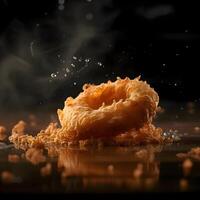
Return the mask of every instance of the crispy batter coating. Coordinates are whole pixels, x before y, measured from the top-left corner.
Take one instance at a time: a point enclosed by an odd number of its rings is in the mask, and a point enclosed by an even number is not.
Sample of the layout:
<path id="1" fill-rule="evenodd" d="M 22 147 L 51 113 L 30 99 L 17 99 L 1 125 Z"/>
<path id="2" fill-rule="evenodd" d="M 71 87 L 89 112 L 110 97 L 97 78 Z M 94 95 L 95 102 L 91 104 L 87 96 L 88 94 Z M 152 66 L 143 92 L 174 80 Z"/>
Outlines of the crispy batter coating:
<path id="1" fill-rule="evenodd" d="M 145 82 L 140 80 L 140 76 L 132 80 L 128 78 L 122 79 L 118 78 L 115 82 L 108 81 L 107 83 L 103 83 L 99 85 L 94 85 L 86 84 L 83 86 L 83 90 L 76 98 L 68 97 L 65 102 L 63 110 L 58 109 L 58 116 L 61 126 L 59 129 L 56 123 L 50 123 L 46 129 L 41 131 L 34 137 L 30 135 L 24 135 L 14 134 L 8 139 L 16 145 L 14 146 L 25 149 L 32 147 L 36 147 L 49 144 L 49 143 L 66 144 L 84 144 L 89 142 L 87 140 L 94 141 L 98 143 L 100 139 L 109 144 L 108 140 L 112 143 L 121 145 L 122 143 L 129 144 L 154 143 L 159 143 L 163 141 L 163 139 L 161 135 L 162 131 L 160 128 L 156 128 L 151 124 L 152 120 L 156 113 L 159 100 L 158 94 Z"/>
<path id="2" fill-rule="evenodd" d="M 130 78 L 120 79 L 114 82 L 109 81 L 99 85 L 93 85 L 87 84 L 83 86 L 83 91 L 74 99 L 70 96 L 65 102 L 65 106 L 63 110 L 58 110 L 58 115 L 62 128 L 58 133 L 63 139 L 72 140 L 89 139 L 87 138 L 109 137 L 114 136 L 133 129 L 140 129 L 144 124 L 151 123 L 153 117 L 156 113 L 157 106 L 159 101 L 159 98 L 157 94 L 146 82 L 140 81 L 140 77 L 130 81 Z"/>

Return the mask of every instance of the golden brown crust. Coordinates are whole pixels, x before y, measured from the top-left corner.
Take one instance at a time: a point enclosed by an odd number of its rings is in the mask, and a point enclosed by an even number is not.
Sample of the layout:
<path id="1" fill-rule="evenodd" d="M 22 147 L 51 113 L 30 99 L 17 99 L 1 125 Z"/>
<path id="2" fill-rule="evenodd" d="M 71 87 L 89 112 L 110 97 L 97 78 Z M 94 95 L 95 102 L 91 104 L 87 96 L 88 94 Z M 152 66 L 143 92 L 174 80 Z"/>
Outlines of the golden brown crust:
<path id="1" fill-rule="evenodd" d="M 92 137 L 96 138 L 100 137 L 113 136 L 118 135 L 131 129 L 138 129 L 147 123 L 151 123 L 152 119 L 155 115 L 159 99 L 157 94 L 146 82 L 140 81 L 139 77 L 131 81 L 129 78 L 119 79 L 114 82 L 109 81 L 99 85 L 84 85 L 83 90 L 85 90 L 74 99 L 70 96 L 65 102 L 65 106 L 63 110 L 58 110 L 58 116 L 62 127 L 58 134 L 62 136 L 63 139 L 72 140 L 88 139 Z"/>

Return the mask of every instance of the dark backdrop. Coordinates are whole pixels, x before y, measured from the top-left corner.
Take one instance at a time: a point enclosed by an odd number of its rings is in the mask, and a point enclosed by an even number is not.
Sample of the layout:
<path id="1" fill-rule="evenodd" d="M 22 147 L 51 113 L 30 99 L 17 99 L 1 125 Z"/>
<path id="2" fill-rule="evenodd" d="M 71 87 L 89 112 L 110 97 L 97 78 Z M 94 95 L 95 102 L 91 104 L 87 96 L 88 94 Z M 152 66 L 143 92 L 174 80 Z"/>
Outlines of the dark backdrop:
<path id="1" fill-rule="evenodd" d="M 134 77 L 142 74 L 142 80 L 147 80 L 159 93 L 162 100 L 179 101 L 192 101 L 199 102 L 199 75 L 200 57 L 199 42 L 200 37 L 198 28 L 200 17 L 199 4 L 169 1 L 149 1 L 137 0 L 133 1 L 107 0 L 28 0 L 0 0 L 0 106 L 5 108 L 12 106 L 17 107 L 24 106 L 31 107 L 51 103 L 57 106 L 63 104 L 63 100 L 69 95 L 76 96 L 81 90 L 82 84 L 86 82 L 97 83 L 110 79 L 114 80 L 116 76 L 127 76 Z"/>

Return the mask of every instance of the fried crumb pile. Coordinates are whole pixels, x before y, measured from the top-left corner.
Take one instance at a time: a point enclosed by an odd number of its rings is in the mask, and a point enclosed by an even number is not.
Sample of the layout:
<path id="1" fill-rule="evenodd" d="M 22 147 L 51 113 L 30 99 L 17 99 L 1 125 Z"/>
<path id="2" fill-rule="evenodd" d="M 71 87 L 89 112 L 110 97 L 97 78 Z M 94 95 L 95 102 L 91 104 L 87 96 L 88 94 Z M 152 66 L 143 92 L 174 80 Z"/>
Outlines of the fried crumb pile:
<path id="1" fill-rule="evenodd" d="M 128 78 L 122 79 L 118 78 L 115 82 L 107 81 L 109 82 L 98 85 L 85 84 L 82 91 L 76 98 L 68 97 L 65 102 L 63 110 L 58 109 L 58 116 L 61 127 L 60 127 L 55 123 L 50 123 L 48 127 L 44 130 L 41 130 L 35 137 L 30 134 L 24 134 L 26 125 L 22 120 L 12 129 L 12 134 L 9 138 L 10 142 L 14 143 L 15 147 L 24 149 L 35 147 L 42 147 L 50 144 L 85 145 L 95 144 L 102 145 L 108 144 L 109 145 L 130 145 L 152 143 L 159 143 L 163 142 L 162 131 L 160 128 L 156 128 L 152 123 L 152 121 L 157 112 L 159 100 L 158 94 L 145 82 L 140 80 L 140 76 L 132 80 Z"/>

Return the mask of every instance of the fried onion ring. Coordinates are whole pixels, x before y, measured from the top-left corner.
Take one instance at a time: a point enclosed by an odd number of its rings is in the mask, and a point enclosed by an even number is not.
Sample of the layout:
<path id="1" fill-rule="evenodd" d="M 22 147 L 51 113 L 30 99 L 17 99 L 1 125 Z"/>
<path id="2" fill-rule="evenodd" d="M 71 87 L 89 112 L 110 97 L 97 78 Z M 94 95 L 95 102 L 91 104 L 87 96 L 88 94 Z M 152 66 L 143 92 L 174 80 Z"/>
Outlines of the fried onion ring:
<path id="1" fill-rule="evenodd" d="M 82 140 L 90 138 L 109 137 L 115 136 L 132 129 L 138 129 L 144 126 L 144 124 L 151 123 L 152 119 L 155 115 L 159 100 L 158 94 L 144 81 L 140 81 L 140 76 L 132 80 L 128 78 L 122 79 L 118 78 L 115 82 L 107 81 L 109 82 L 98 85 L 85 84 L 83 87 L 83 91 L 74 99 L 72 97 L 68 97 L 65 102 L 65 105 L 63 110 L 58 109 L 58 116 L 62 127 L 58 133 L 58 136 L 61 136 L 63 140 L 73 141 L 78 140 Z"/>
<path id="2" fill-rule="evenodd" d="M 18 148 L 25 149 L 35 147 L 42 147 L 46 145 L 54 143 L 57 144 L 85 144 L 100 140 L 104 143 L 125 144 L 130 144 L 161 143 L 163 140 L 161 133 L 162 133 L 162 129 L 154 127 L 151 122 L 156 113 L 159 100 L 158 94 L 145 82 L 140 80 L 140 76 L 132 80 L 128 78 L 122 79 L 118 78 L 115 82 L 107 81 L 109 82 L 98 85 L 85 84 L 82 91 L 76 98 L 68 97 L 65 102 L 63 110 L 57 109 L 58 117 L 60 121 L 61 127 L 58 127 L 56 123 L 50 123 L 48 127 L 44 130 L 42 130 L 35 136 L 24 134 L 26 135 L 12 134 L 8 139 Z"/>

